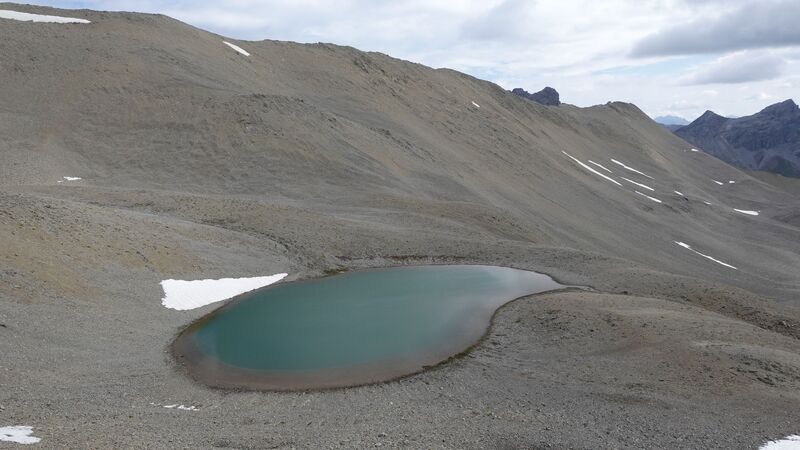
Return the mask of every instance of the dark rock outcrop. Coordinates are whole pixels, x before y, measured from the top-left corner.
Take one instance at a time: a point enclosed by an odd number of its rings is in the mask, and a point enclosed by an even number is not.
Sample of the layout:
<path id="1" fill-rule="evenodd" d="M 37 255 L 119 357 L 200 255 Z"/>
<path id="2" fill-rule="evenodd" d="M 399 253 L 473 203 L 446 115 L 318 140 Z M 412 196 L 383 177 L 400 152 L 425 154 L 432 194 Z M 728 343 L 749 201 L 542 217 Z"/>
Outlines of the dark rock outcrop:
<path id="1" fill-rule="evenodd" d="M 516 95 L 536 102 L 548 106 L 557 106 L 561 104 L 559 94 L 556 90 L 550 87 L 546 87 L 538 92 L 532 94 L 521 88 L 514 88 L 511 92 Z"/>
<path id="2" fill-rule="evenodd" d="M 739 118 L 725 118 L 711 111 L 707 111 L 692 123 L 675 131 L 677 135 L 706 152 L 734 165 L 747 169 L 766 171 L 793 177 L 800 177 L 800 109 L 792 99 L 772 105 L 753 115 Z"/>

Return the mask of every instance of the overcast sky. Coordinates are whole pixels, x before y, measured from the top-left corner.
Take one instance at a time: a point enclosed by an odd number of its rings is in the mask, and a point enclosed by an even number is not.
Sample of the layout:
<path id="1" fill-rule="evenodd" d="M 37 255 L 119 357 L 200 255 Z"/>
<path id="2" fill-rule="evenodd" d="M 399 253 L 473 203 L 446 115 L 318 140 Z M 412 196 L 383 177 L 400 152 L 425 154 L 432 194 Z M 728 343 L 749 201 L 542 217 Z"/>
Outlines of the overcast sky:
<path id="1" fill-rule="evenodd" d="M 558 89 L 564 102 L 585 106 L 616 100 L 633 102 L 652 116 L 671 114 L 692 120 L 709 108 L 723 115 L 746 115 L 785 98 L 800 98 L 800 0 L 373 0 L 178 0 L 166 1 L 92 0 L 72 1 L 46 0 L 31 2 L 56 7 L 159 12 L 222 35 L 245 40 L 273 39 L 306 42 L 330 42 L 383 53 L 435 67 L 450 67 L 499 84 L 508 89 L 520 86 L 532 92 L 548 85 Z"/>

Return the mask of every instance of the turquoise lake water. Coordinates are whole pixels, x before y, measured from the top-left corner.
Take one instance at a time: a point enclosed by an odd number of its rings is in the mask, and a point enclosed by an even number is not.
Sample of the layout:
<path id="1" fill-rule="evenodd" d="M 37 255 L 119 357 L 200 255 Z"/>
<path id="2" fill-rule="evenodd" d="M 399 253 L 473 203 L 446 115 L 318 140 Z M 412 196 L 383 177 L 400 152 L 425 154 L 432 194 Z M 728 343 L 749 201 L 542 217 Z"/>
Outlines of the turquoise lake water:
<path id="1" fill-rule="evenodd" d="M 418 266 L 358 271 L 312 280 L 277 284 L 242 296 L 188 328 L 176 341 L 175 352 L 196 379 L 212 385 L 272 389 L 293 389 L 346 386 L 384 380 L 415 372 L 460 352 L 472 345 L 483 335 L 495 310 L 504 303 L 519 297 L 565 287 L 547 276 L 533 272 L 500 267 L 499 266 Z"/>

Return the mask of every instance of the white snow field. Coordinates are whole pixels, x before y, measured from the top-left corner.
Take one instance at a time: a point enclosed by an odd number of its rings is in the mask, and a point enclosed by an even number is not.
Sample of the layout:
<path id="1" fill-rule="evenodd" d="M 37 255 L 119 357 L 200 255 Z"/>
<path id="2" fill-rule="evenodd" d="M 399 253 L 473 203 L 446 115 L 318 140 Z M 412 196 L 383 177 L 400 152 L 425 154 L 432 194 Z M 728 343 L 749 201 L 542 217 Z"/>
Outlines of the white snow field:
<path id="1" fill-rule="evenodd" d="M 167 308 L 181 311 L 194 309 L 231 298 L 243 293 L 276 283 L 286 277 L 286 272 L 273 275 L 258 277 L 193 280 L 189 281 L 168 279 L 160 282 L 165 294 L 162 300 L 162 305 Z"/>
<path id="2" fill-rule="evenodd" d="M 228 41 L 223 41 L 223 43 L 239 53 L 245 56 L 250 56 L 250 53 L 246 51 L 242 48 L 234 44 L 227 42 Z"/>
<path id="3" fill-rule="evenodd" d="M 8 426 L 6 427 L 0 427 L 0 441 L 10 442 L 20 444 L 37 444 L 41 439 L 30 435 L 34 432 L 31 426 Z"/>
<path id="4" fill-rule="evenodd" d="M 673 241 L 678 245 L 691 251 L 703 257 L 711 260 L 719 264 L 730 268 L 735 270 L 739 270 L 737 268 L 729 264 L 725 263 L 710 256 L 697 251 L 693 249 L 690 245 L 683 242 L 677 241 Z"/>
<path id="5" fill-rule="evenodd" d="M 20 12 L 9 10 L 0 10 L 0 19 L 7 19 L 21 21 L 25 21 L 43 23 L 60 23 L 64 24 L 69 23 L 74 23 L 87 24 L 92 22 L 84 19 L 57 16 L 43 15 Z"/>

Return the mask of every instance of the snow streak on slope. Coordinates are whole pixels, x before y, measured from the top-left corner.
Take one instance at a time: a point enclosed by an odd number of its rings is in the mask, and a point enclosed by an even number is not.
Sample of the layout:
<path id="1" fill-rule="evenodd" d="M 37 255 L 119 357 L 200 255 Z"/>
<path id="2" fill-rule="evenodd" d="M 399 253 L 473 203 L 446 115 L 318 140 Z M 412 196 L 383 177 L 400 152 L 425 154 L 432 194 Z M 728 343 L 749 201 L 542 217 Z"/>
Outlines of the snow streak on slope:
<path id="1" fill-rule="evenodd" d="M 757 216 L 760 214 L 756 211 L 748 210 L 735 209 L 734 207 L 734 211 L 748 215 Z"/>
<path id="2" fill-rule="evenodd" d="M 675 189 L 674 193 L 681 196 L 684 196 L 684 194 L 676 190 Z"/>
<path id="3" fill-rule="evenodd" d="M 245 56 L 250 56 L 250 53 L 246 51 L 240 47 L 234 44 L 224 41 L 222 42 L 239 53 Z"/>
<path id="4" fill-rule="evenodd" d="M 721 182 L 716 180 L 712 179 L 713 182 L 719 185 L 723 185 L 725 184 Z"/>
<path id="5" fill-rule="evenodd" d="M 470 102 L 473 103 L 471 104 L 477 108 L 481 108 L 479 107 L 481 106 L 474 101 Z"/>
<path id="6" fill-rule="evenodd" d="M 649 196 L 638 191 L 633 191 L 637 194 L 645 197 L 653 201 L 658 203 L 662 203 L 662 201 L 656 198 Z"/>
<path id="7" fill-rule="evenodd" d="M 636 185 L 646 189 L 654 192 L 654 190 L 653 188 L 648 186 L 634 181 L 624 177 L 620 177 L 624 180 L 628 182 Z"/>
<path id="8" fill-rule="evenodd" d="M 601 168 L 602 169 L 610 173 L 614 173 L 613 172 L 604 166 L 591 160 L 588 160 L 589 163 Z"/>
<path id="9" fill-rule="evenodd" d="M 189 310 L 197 308 L 213 303 L 231 298 L 237 295 L 275 283 L 286 277 L 286 272 L 274 275 L 261 277 L 243 278 L 235 279 L 231 278 L 198 280 L 189 281 L 168 279 L 161 282 L 164 293 L 161 304 L 167 308 L 178 310 Z"/>
<path id="10" fill-rule="evenodd" d="M 648 175 L 621 162 L 615 159 L 611 159 L 612 162 L 616 164 L 621 166 L 627 170 L 637 173 L 651 179 L 653 179 L 654 178 Z"/>
<path id="11" fill-rule="evenodd" d="M 677 241 L 673 241 L 678 245 L 691 251 L 697 254 L 713 261 L 724 266 L 731 268 L 735 270 L 739 270 L 737 268 L 731 265 L 718 260 L 708 255 L 699 252 L 695 250 L 689 245 L 683 242 Z"/>
<path id="12" fill-rule="evenodd" d="M 33 14 L 7 10 L 0 10 L 0 18 L 5 19 L 43 23 L 74 23 L 87 24 L 92 22 L 84 19 L 56 16 Z"/>
<path id="13" fill-rule="evenodd" d="M 619 186 L 623 186 L 619 182 L 601 173 L 589 166 L 580 161 L 574 157 L 563 151 L 561 152 L 576 162 L 584 168 L 595 174 L 596 174 Z"/>

